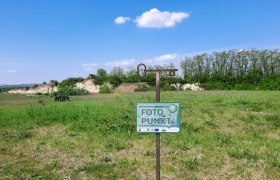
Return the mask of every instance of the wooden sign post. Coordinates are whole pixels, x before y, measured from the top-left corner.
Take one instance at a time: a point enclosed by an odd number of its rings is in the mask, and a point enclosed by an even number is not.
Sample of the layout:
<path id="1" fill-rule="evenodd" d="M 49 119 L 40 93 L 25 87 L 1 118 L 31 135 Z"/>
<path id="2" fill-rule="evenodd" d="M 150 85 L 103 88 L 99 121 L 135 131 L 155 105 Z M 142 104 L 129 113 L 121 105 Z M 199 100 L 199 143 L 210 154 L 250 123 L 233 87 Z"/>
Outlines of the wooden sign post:
<path id="1" fill-rule="evenodd" d="M 137 67 L 137 72 L 140 77 L 144 77 L 145 76 L 147 72 L 152 72 L 156 74 L 156 102 L 160 102 L 160 78 L 161 72 L 169 72 L 169 76 L 175 76 L 175 72 L 179 70 L 177 69 L 155 69 L 147 70 L 145 64 L 139 64 Z M 160 132 L 164 132 L 157 129 L 152 129 L 155 131 L 150 131 L 150 129 L 149 129 L 144 132 L 155 132 L 156 134 L 156 180 L 160 180 Z M 178 122 L 179 124 L 179 121 Z M 179 132 L 179 129 L 178 130 Z"/>

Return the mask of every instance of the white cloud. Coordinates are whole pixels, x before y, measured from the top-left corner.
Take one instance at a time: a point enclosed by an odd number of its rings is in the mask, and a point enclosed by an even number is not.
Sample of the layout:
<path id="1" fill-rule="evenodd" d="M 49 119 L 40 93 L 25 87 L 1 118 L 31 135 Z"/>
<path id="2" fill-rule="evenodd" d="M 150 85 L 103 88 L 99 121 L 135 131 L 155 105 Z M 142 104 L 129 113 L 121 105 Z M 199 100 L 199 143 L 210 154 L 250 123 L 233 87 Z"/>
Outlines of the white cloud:
<path id="1" fill-rule="evenodd" d="M 159 56 L 154 58 L 156 62 L 157 61 L 164 61 L 173 60 L 177 58 L 177 54 L 175 53 L 171 54 L 167 54 Z"/>
<path id="2" fill-rule="evenodd" d="M 71 74 L 74 76 L 77 77 L 81 76 L 80 77 L 84 76 L 80 73 L 75 72 Z"/>
<path id="3" fill-rule="evenodd" d="M 92 72 L 97 65 L 98 64 L 92 63 L 88 63 L 90 64 L 82 64 L 82 65 L 84 69 L 84 71 L 88 72 Z"/>
<path id="4" fill-rule="evenodd" d="M 142 62 L 146 63 L 152 63 L 153 61 L 153 59 L 147 59 Z"/>
<path id="5" fill-rule="evenodd" d="M 7 73 L 16 73 L 18 71 L 14 70 L 6 70 Z"/>
<path id="6" fill-rule="evenodd" d="M 189 17 L 189 14 L 184 12 L 176 12 L 162 11 L 162 12 L 155 8 L 154 8 L 149 11 L 144 12 L 141 16 L 137 17 L 135 21 L 136 22 L 138 27 L 143 28 L 168 28 L 173 27 L 184 19 Z"/>
<path id="7" fill-rule="evenodd" d="M 94 67 L 98 65 L 94 63 L 89 63 L 91 64 L 84 64 L 81 66 L 86 67 Z"/>
<path id="8" fill-rule="evenodd" d="M 130 20 L 130 19 L 131 18 L 127 17 L 120 16 L 116 18 L 115 21 L 116 24 L 123 24 Z"/>
<path id="9" fill-rule="evenodd" d="M 104 65 L 107 66 L 128 66 L 134 64 L 135 60 L 136 59 L 128 59 L 124 60 L 111 62 L 108 62 Z"/>

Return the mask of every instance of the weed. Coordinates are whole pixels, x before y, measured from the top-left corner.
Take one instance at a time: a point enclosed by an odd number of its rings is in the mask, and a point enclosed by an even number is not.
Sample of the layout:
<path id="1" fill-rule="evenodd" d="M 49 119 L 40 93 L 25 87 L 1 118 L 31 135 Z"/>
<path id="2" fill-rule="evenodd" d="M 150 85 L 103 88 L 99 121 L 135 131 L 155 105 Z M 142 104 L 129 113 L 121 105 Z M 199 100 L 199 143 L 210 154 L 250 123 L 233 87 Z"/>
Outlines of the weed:
<path id="1" fill-rule="evenodd" d="M 253 127 L 248 126 L 250 127 L 246 128 L 245 127 L 246 132 L 252 136 L 256 138 L 262 137 L 260 136 L 265 133 L 264 132 L 264 131 L 260 129 L 257 129 Z"/>
<path id="2" fill-rule="evenodd" d="M 243 99 L 239 99 L 235 102 L 233 103 L 236 105 L 238 105 L 245 106 L 249 104 L 249 101 Z"/>
<path id="3" fill-rule="evenodd" d="M 2 177 L 7 177 L 7 179 L 57 179 L 56 175 L 53 174 L 49 172 L 44 172 L 44 170 L 38 169 L 35 167 L 30 167 L 30 163 L 32 162 L 24 162 L 22 163 L 27 163 L 22 165 L 18 164 L 10 165 L 5 165 L 1 167 L 0 172 Z"/>
<path id="4" fill-rule="evenodd" d="M 220 127 L 217 125 L 217 123 L 213 120 L 207 120 L 203 122 L 205 123 L 204 124 L 211 127 L 216 128 Z"/>
<path id="5" fill-rule="evenodd" d="M 198 160 L 194 155 L 193 157 L 182 160 L 182 162 L 188 169 L 193 170 L 197 168 L 198 166 Z"/>
<path id="6" fill-rule="evenodd" d="M 237 164 L 235 167 L 235 170 L 239 173 L 237 174 L 242 174 L 246 171 L 245 170 L 244 166 L 240 165 L 241 164 Z"/>
<path id="7" fill-rule="evenodd" d="M 94 162 L 89 162 L 91 163 L 88 163 L 78 170 L 78 172 L 83 172 L 83 171 L 91 175 L 91 176 L 103 179 L 115 179 L 117 178 L 117 174 L 114 171 L 115 164 L 102 163 L 98 163 L 98 164 Z"/>
<path id="8" fill-rule="evenodd" d="M 151 150 L 145 150 L 144 152 L 144 156 L 153 156 L 155 153 Z"/>
<path id="9" fill-rule="evenodd" d="M 45 101 L 42 99 L 38 99 L 38 103 L 42 105 L 45 105 Z"/>
<path id="10" fill-rule="evenodd" d="M 115 139 L 110 139 L 112 140 L 107 141 L 104 146 L 107 151 L 114 151 L 114 150 L 118 151 L 128 148 L 132 146 L 132 144 L 128 143 L 123 143 Z"/>
<path id="11" fill-rule="evenodd" d="M 228 135 L 222 134 L 217 134 L 216 137 L 217 143 L 219 147 L 223 147 L 231 143 L 232 141 L 232 137 Z"/>
<path id="12" fill-rule="evenodd" d="M 122 159 L 121 158 L 118 162 L 118 166 L 125 168 L 127 168 L 129 164 L 129 160 L 126 158 Z"/>
<path id="13" fill-rule="evenodd" d="M 279 154 L 269 153 L 267 154 L 267 158 L 269 162 L 269 163 L 272 167 L 279 168 L 280 168 L 280 155 Z"/>
<path id="14" fill-rule="evenodd" d="M 182 130 L 183 130 L 190 134 L 194 133 L 198 133 L 200 130 L 200 128 L 195 125 L 191 123 L 188 123 L 184 122 L 181 124 Z"/>
<path id="15" fill-rule="evenodd" d="M 14 132 L 10 131 L 6 131 L 0 132 L 0 139 L 7 141 L 20 140 L 31 138 L 33 135 L 32 133 L 26 130 L 19 130 L 21 131 Z"/>
<path id="16" fill-rule="evenodd" d="M 228 155 L 233 158 L 240 159 L 255 160 L 259 159 L 258 158 L 258 155 L 254 152 L 253 152 L 248 149 L 241 150 L 239 149 L 231 149 L 228 151 Z"/>
<path id="17" fill-rule="evenodd" d="M 280 168 L 280 156 L 274 156 L 272 159 L 271 165 L 274 167 Z"/>
<path id="18" fill-rule="evenodd" d="M 183 140 L 184 141 L 179 141 L 177 145 L 177 147 L 181 150 L 186 151 L 184 150 L 189 150 L 190 148 L 190 147 L 187 142 Z"/>
<path id="19" fill-rule="evenodd" d="M 278 114 L 276 115 L 267 115 L 266 117 L 266 121 L 270 123 L 270 125 L 274 128 L 280 128 L 280 115 Z"/>
<path id="20" fill-rule="evenodd" d="M 215 118 L 214 112 L 211 111 L 211 110 L 204 108 L 202 108 L 201 111 L 202 113 L 206 113 L 210 118 Z"/>
<path id="21" fill-rule="evenodd" d="M 256 121 L 258 118 L 256 115 L 250 114 L 249 115 L 243 116 L 241 118 L 242 121 L 246 123 L 252 123 L 256 122 Z"/>
<path id="22" fill-rule="evenodd" d="M 61 163 L 57 160 L 53 160 L 55 161 L 52 161 L 51 166 L 56 169 L 61 169 L 62 167 Z"/>
<path id="23" fill-rule="evenodd" d="M 101 162 L 105 162 L 105 163 L 113 161 L 112 160 L 112 158 L 108 156 L 103 156 L 100 160 Z"/>

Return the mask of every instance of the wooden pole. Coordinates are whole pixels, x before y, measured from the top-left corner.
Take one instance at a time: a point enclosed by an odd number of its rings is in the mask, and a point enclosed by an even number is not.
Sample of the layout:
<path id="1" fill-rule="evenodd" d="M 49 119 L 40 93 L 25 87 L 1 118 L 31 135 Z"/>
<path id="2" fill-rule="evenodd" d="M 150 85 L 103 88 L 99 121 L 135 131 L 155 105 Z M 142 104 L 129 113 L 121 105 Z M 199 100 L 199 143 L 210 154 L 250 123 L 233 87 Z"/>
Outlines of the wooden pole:
<path id="1" fill-rule="evenodd" d="M 156 180 L 160 180 L 160 134 L 158 131 L 156 134 Z M 160 71 L 156 71 L 156 102 L 160 102 Z"/>

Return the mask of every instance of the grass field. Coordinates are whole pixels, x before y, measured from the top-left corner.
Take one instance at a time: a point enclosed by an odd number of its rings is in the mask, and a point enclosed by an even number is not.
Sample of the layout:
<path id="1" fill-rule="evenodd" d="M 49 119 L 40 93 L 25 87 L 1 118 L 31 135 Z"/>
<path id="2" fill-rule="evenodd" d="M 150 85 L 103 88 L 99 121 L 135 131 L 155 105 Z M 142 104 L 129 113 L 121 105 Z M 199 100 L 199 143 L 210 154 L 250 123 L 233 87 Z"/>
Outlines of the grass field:
<path id="1" fill-rule="evenodd" d="M 111 95 L 96 95 L 76 97 L 69 102 L 56 103 L 48 96 L 29 96 L 0 94 L 0 179 L 138 179 L 155 179 L 155 134 L 136 134 L 135 113 L 136 102 L 154 102 L 154 92 L 139 93 L 121 94 L 118 98 Z M 280 179 L 280 93 L 275 91 L 205 91 L 198 92 L 186 91 L 179 92 L 162 92 L 161 97 L 162 102 L 177 101 L 181 103 L 181 131 L 177 134 L 161 134 L 161 175 L 162 179 L 252 179 Z"/>

